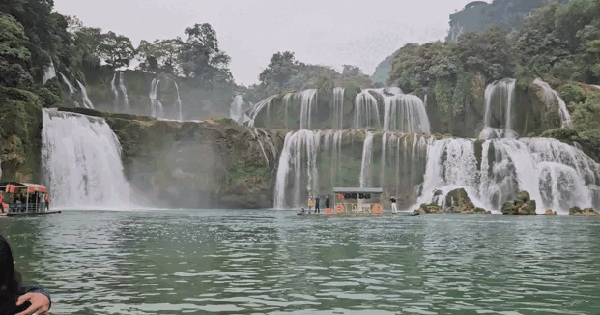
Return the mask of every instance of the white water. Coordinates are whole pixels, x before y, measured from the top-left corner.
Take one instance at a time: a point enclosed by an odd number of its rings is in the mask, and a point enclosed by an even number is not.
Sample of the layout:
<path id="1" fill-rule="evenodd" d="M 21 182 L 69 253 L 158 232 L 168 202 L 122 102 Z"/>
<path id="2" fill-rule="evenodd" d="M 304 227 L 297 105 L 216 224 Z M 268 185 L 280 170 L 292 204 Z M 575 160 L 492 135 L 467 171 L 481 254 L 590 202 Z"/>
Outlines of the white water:
<path id="1" fill-rule="evenodd" d="M 532 83 L 541 87 L 544 91 L 544 103 L 549 104 L 555 104 L 557 107 L 558 113 L 560 117 L 561 121 L 561 127 L 564 128 L 568 127 L 572 127 L 572 123 L 571 118 L 565 103 L 560 97 L 556 91 L 552 89 L 550 85 L 539 78 L 536 78 Z"/>
<path id="2" fill-rule="evenodd" d="M 276 97 L 275 95 L 263 100 L 262 100 L 254 105 L 251 109 L 249 113 L 249 116 L 251 120 L 248 122 L 248 126 L 253 127 L 256 119 L 258 115 L 265 107 L 269 108 L 271 104 L 272 100 Z"/>
<path id="3" fill-rule="evenodd" d="M 251 119 L 246 115 L 246 111 L 247 107 L 241 95 L 237 95 L 234 99 L 230 106 L 230 118 L 237 122 L 238 124 L 243 125 Z"/>
<path id="4" fill-rule="evenodd" d="M 75 89 L 71 83 L 68 79 L 63 73 L 59 73 L 63 79 L 63 80 L 67 85 L 69 89 L 70 95 L 73 95 L 75 91 Z"/>
<path id="5" fill-rule="evenodd" d="M 513 139 L 500 139 L 488 140 L 483 143 L 481 165 L 478 165 L 474 153 L 473 140 L 465 139 L 446 139 L 432 142 L 428 150 L 428 160 L 424 179 L 423 192 L 413 207 L 418 207 L 419 203 L 432 203 L 434 190 L 439 189 L 445 194 L 454 188 L 465 187 L 475 206 L 498 212 L 503 202 L 512 200 L 519 190 L 527 190 L 537 205 L 537 214 L 549 209 L 557 211 L 561 214 L 568 214 L 568 209 L 573 206 L 588 207 L 598 203 L 593 193 L 600 182 L 598 177 L 600 166 L 588 157 L 580 150 L 556 140 L 547 138 L 523 138 L 519 140 Z"/>
<path id="6" fill-rule="evenodd" d="M 312 118 L 313 108 L 316 104 L 317 96 L 317 89 L 308 89 L 298 93 L 298 98 L 299 96 L 301 101 L 300 122 L 300 129 L 311 129 L 311 124 Z"/>
<path id="7" fill-rule="evenodd" d="M 44 184 L 47 186 L 52 197 L 53 207 L 82 209 L 87 208 L 119 208 L 128 207 L 129 201 L 129 185 L 125 177 L 121 157 L 121 146 L 115 134 L 102 118 L 92 117 L 84 115 L 43 109 L 43 136 L 42 159 Z"/>
<path id="8" fill-rule="evenodd" d="M 118 72 L 115 72 L 111 81 L 111 92 L 113 93 L 114 103 L 114 111 L 117 112 L 118 110 L 119 98 L 119 94 L 117 89 L 115 85 L 115 81 L 117 73 Z"/>
<path id="9" fill-rule="evenodd" d="M 56 73 L 55 68 L 53 64 L 52 60 L 50 60 L 50 66 L 46 68 L 45 69 L 43 75 L 43 84 L 44 84 L 49 80 L 55 77 L 56 77 Z"/>
<path id="10" fill-rule="evenodd" d="M 284 96 L 283 101 L 285 120 L 285 128 L 288 129 L 290 128 L 289 123 L 289 115 L 291 104 L 296 94 L 297 93 L 289 93 Z"/>
<path id="11" fill-rule="evenodd" d="M 94 106 L 90 99 L 89 99 L 86 88 L 79 80 L 76 80 L 77 83 L 80 88 L 82 96 L 82 102 L 84 106 L 84 107 L 92 109 L 94 109 Z"/>
<path id="12" fill-rule="evenodd" d="M 130 113 L 129 101 L 128 96 L 128 92 L 124 82 L 124 72 L 120 72 L 119 87 L 120 90 L 123 95 L 124 100 L 125 112 L 126 113 Z"/>
<path id="13" fill-rule="evenodd" d="M 381 124 L 379 106 L 378 100 L 371 94 L 369 88 L 361 91 L 357 96 L 355 100 L 355 129 L 363 129 L 374 128 L 379 129 L 381 128 Z"/>
<path id="14" fill-rule="evenodd" d="M 365 140 L 363 146 L 361 164 L 361 169 L 359 181 L 360 187 L 370 187 L 374 184 L 372 183 L 373 171 L 373 146 L 374 132 L 367 132 Z"/>
<path id="15" fill-rule="evenodd" d="M 345 90 L 344 88 L 337 87 L 333 89 L 333 101 L 332 105 L 333 107 L 330 112 L 333 118 L 332 125 L 332 129 L 343 129 L 344 100 Z"/>
<path id="16" fill-rule="evenodd" d="M 429 134 L 431 133 L 429 119 L 423 102 L 417 97 L 413 95 L 404 95 L 401 94 L 393 96 L 386 96 L 384 99 L 385 103 L 384 130 L 397 130 L 409 133 L 422 133 Z"/>
<path id="17" fill-rule="evenodd" d="M 164 112 L 163 107 L 161 103 L 158 99 L 158 85 L 160 81 L 156 78 L 154 78 L 151 84 L 151 89 L 149 97 L 151 101 L 151 116 L 157 118 L 164 118 Z"/>

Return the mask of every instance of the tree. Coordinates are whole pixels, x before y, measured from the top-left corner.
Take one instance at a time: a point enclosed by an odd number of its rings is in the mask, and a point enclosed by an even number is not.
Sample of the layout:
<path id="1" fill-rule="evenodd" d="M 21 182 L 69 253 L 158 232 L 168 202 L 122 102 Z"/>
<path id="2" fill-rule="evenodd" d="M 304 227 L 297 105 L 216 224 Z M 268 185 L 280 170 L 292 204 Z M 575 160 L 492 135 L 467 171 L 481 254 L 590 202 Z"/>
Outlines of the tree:
<path id="1" fill-rule="evenodd" d="M 341 86 L 345 86 L 351 84 L 360 87 L 365 88 L 369 88 L 373 86 L 373 83 L 370 77 L 362 72 L 358 67 L 350 65 L 343 65 L 343 70 L 336 83 L 336 85 Z"/>
<path id="2" fill-rule="evenodd" d="M 75 17 L 69 17 L 68 29 L 71 34 L 71 63 L 74 68 L 89 71 L 95 70 L 100 67 L 100 46 L 102 42 L 102 34 L 100 28 L 85 27 L 81 21 Z"/>
<path id="3" fill-rule="evenodd" d="M 23 26 L 12 16 L 0 12 L 0 74 L 0 86 L 14 87 L 31 84 L 34 80 L 28 71 L 30 62 L 31 55 L 30 51 L 26 48 L 27 42 Z"/>
<path id="4" fill-rule="evenodd" d="M 157 40 L 152 43 L 145 41 L 141 41 L 137 49 L 138 56 L 141 61 L 138 67 L 140 70 L 147 71 L 162 71 L 177 74 L 181 72 L 181 67 L 179 63 L 179 56 L 183 42 L 179 37 L 175 39 L 165 40 Z"/>
<path id="5" fill-rule="evenodd" d="M 211 89 L 218 82 L 223 83 L 232 82 L 233 78 L 228 68 L 231 58 L 226 54 L 219 50 L 216 32 L 208 22 L 203 24 L 196 24 L 192 27 L 186 29 L 185 32 L 188 37 L 186 41 L 182 43 L 179 58 L 183 74 L 189 78 L 196 78 L 202 86 Z"/>
<path id="6" fill-rule="evenodd" d="M 269 67 L 259 74 L 259 79 L 263 85 L 268 86 L 275 83 L 279 89 L 283 88 L 294 75 L 298 74 L 299 70 L 305 65 L 295 59 L 294 52 L 286 51 L 282 53 L 278 52 L 272 55 Z"/>
<path id="7" fill-rule="evenodd" d="M 130 60 L 134 58 L 136 52 L 129 38 L 122 35 L 116 35 L 114 32 L 110 31 L 107 33 L 102 35 L 99 47 L 100 56 L 103 58 L 108 65 L 114 68 L 119 68 L 125 66 L 129 66 Z"/>

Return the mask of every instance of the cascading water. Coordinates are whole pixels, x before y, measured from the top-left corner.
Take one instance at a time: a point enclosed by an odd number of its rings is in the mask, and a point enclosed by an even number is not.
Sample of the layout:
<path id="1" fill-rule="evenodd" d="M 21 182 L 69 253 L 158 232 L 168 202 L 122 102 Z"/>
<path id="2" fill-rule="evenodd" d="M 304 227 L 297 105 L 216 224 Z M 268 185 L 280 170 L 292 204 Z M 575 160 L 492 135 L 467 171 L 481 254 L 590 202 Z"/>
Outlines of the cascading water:
<path id="1" fill-rule="evenodd" d="M 384 130 L 397 130 L 410 133 L 421 133 L 430 134 L 430 124 L 426 109 L 422 101 L 417 97 L 413 95 L 401 95 L 387 96 L 384 99 L 385 105 L 384 126 Z"/>
<path id="2" fill-rule="evenodd" d="M 125 85 L 124 76 L 124 72 L 120 72 L 119 84 L 119 88 L 123 96 L 124 107 L 125 113 L 130 113 L 130 108 L 129 104 L 128 93 L 127 89 Z"/>
<path id="3" fill-rule="evenodd" d="M 368 91 L 371 91 L 367 89 L 362 91 L 357 96 L 355 100 L 355 128 L 357 129 L 376 128 L 380 130 L 381 126 L 379 106 L 378 100 Z"/>
<path id="4" fill-rule="evenodd" d="M 151 116 L 157 118 L 163 118 L 164 116 L 163 106 L 158 98 L 158 85 L 160 81 L 156 78 L 154 78 L 151 84 L 151 89 L 149 97 L 151 102 Z"/>
<path id="5" fill-rule="evenodd" d="M 310 89 L 297 93 L 301 100 L 300 123 L 300 129 L 311 129 L 311 122 L 312 118 L 313 108 L 316 102 L 317 96 L 317 89 Z"/>
<path id="6" fill-rule="evenodd" d="M 84 106 L 84 107 L 92 109 L 94 109 L 94 106 L 90 99 L 89 99 L 86 88 L 79 80 L 76 80 L 77 83 L 80 88 L 82 96 L 82 102 Z"/>
<path id="7" fill-rule="evenodd" d="M 272 96 L 255 104 L 251 109 L 249 113 L 249 116 L 251 120 L 248 122 L 248 126 L 253 127 L 255 122 L 258 115 L 265 107 L 269 108 L 273 99 L 276 97 Z"/>
<path id="8" fill-rule="evenodd" d="M 444 195 L 452 189 L 462 187 L 466 189 L 476 207 L 498 211 L 503 203 L 514 197 L 519 190 L 525 190 L 529 192 L 532 199 L 536 201 L 538 214 L 550 209 L 566 215 L 572 206 L 589 207 L 599 203 L 595 194 L 600 181 L 600 166 L 578 149 L 550 138 L 525 138 L 517 139 L 488 139 L 481 144 L 481 160 L 476 159 L 474 141 L 466 139 L 446 139 L 433 142 L 429 147 L 427 167 L 424 177 L 423 191 L 416 204 L 433 202 L 434 190 L 441 190 Z"/>
<path id="9" fill-rule="evenodd" d="M 285 120 L 285 128 L 288 129 L 290 128 L 289 121 L 289 113 L 291 105 L 292 102 L 296 93 L 289 93 L 284 96 L 283 101 Z"/>
<path id="10" fill-rule="evenodd" d="M 67 85 L 68 86 L 70 95 L 73 95 L 75 91 L 75 89 L 71 83 L 68 79 L 64 74 L 59 72 L 63 80 Z"/>
<path id="11" fill-rule="evenodd" d="M 344 100 L 344 96 L 345 90 L 344 88 L 337 87 L 333 89 L 333 101 L 332 105 L 333 107 L 331 111 L 330 111 L 333 115 L 332 129 L 343 129 Z"/>
<path id="12" fill-rule="evenodd" d="M 117 89 L 115 85 L 115 81 L 117 73 L 118 72 L 115 72 L 111 81 L 111 92 L 113 93 L 114 101 L 114 111 L 116 112 L 118 111 L 119 99 L 119 94 Z"/>
<path id="13" fill-rule="evenodd" d="M 230 106 L 230 118 L 237 122 L 238 124 L 243 125 L 251 119 L 246 115 L 246 111 L 247 107 L 241 95 L 237 95 L 234 99 L 234 100 Z"/>
<path id="14" fill-rule="evenodd" d="M 564 128 L 568 127 L 572 127 L 572 123 L 570 115 L 565 103 L 554 89 L 552 89 L 550 85 L 539 78 L 536 78 L 532 84 L 537 85 L 543 89 L 544 93 L 544 102 L 547 104 L 555 104 L 561 121 L 561 127 Z"/>
<path id="15" fill-rule="evenodd" d="M 92 117 L 84 115 L 43 109 L 43 143 L 42 152 L 43 176 L 44 182 L 53 198 L 52 202 L 56 207 L 81 209 L 88 208 L 122 208 L 127 206 L 129 202 L 129 185 L 125 177 L 121 157 L 121 146 L 115 134 L 102 118 Z"/>
<path id="16" fill-rule="evenodd" d="M 175 103 L 175 108 L 177 108 L 179 112 L 179 120 L 182 121 L 183 121 L 182 108 L 182 101 L 181 101 L 179 88 L 177 82 L 174 80 L 170 80 L 175 84 L 177 95 L 177 99 Z"/>
<path id="17" fill-rule="evenodd" d="M 493 82 L 486 87 L 484 98 L 485 107 L 484 122 L 485 126 L 478 137 L 481 139 L 486 139 L 510 137 L 514 137 L 519 136 L 512 130 L 513 126 L 514 106 L 517 79 L 508 78 Z"/>
<path id="18" fill-rule="evenodd" d="M 360 187 L 369 187 L 372 185 L 372 181 L 373 171 L 372 172 L 373 164 L 373 146 L 374 132 L 367 132 L 363 147 L 362 154 L 361 165 L 361 169 L 359 181 Z"/>
<path id="19" fill-rule="evenodd" d="M 52 60 L 50 60 L 50 66 L 44 69 L 43 78 L 43 84 L 44 84 L 49 80 L 55 77 L 56 77 L 56 73 L 55 68 L 53 64 Z"/>

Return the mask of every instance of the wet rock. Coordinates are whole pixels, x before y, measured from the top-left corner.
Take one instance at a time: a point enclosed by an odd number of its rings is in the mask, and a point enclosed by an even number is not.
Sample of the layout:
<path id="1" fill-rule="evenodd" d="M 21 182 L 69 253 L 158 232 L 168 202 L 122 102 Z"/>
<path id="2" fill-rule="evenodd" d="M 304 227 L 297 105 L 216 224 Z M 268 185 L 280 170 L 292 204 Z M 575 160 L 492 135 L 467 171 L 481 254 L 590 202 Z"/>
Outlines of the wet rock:
<path id="1" fill-rule="evenodd" d="M 593 216 L 600 215 L 600 214 L 595 211 L 594 209 L 590 208 L 580 209 L 582 208 L 576 207 L 572 207 L 569 211 L 569 215 L 578 216 Z"/>
<path id="2" fill-rule="evenodd" d="M 464 188 L 459 188 L 451 191 L 447 194 L 444 203 L 444 207 L 443 209 L 444 213 L 471 214 L 487 214 L 492 212 L 474 206 L 467 192 Z"/>
<path id="3" fill-rule="evenodd" d="M 517 198 L 512 202 L 505 202 L 502 206 L 501 211 L 503 215 L 535 215 L 536 205 L 535 200 L 530 200 L 529 192 L 525 191 L 521 191 L 517 194 Z"/>
<path id="4" fill-rule="evenodd" d="M 442 214 L 444 213 L 442 207 L 436 204 L 421 204 L 419 208 L 413 212 L 423 214 Z"/>
<path id="5" fill-rule="evenodd" d="M 547 215 L 557 215 L 557 212 L 555 211 L 550 210 L 546 210 L 544 214 Z"/>

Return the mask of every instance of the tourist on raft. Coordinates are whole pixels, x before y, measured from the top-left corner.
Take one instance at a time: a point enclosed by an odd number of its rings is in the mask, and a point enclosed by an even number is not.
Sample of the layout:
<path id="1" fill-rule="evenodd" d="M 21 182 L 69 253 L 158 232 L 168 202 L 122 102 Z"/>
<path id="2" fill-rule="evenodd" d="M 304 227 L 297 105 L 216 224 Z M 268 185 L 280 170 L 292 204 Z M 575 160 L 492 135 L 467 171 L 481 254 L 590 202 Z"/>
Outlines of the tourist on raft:
<path id="1" fill-rule="evenodd" d="M 0 234 L 0 314 L 5 315 L 46 315 L 51 306 L 50 294 L 40 286 L 32 285 L 22 285 L 21 280 L 21 276 L 14 268 L 14 260 L 11 248 L 6 239 Z"/>
<path id="2" fill-rule="evenodd" d="M 49 211 L 50 195 L 46 194 L 45 197 L 45 208 L 48 212 Z"/>
<path id="3" fill-rule="evenodd" d="M 313 203 L 312 195 L 310 195 L 308 201 L 308 213 L 310 213 L 312 211 Z"/>
<path id="4" fill-rule="evenodd" d="M 327 195 L 325 201 L 325 207 L 328 211 L 330 207 L 330 202 L 329 195 Z"/>
<path id="5" fill-rule="evenodd" d="M 315 199 L 315 213 L 320 213 L 320 197 L 318 194 Z"/>
<path id="6" fill-rule="evenodd" d="M 392 212 L 394 214 L 398 213 L 397 212 L 396 200 L 394 196 L 393 195 L 390 199 Z"/>

